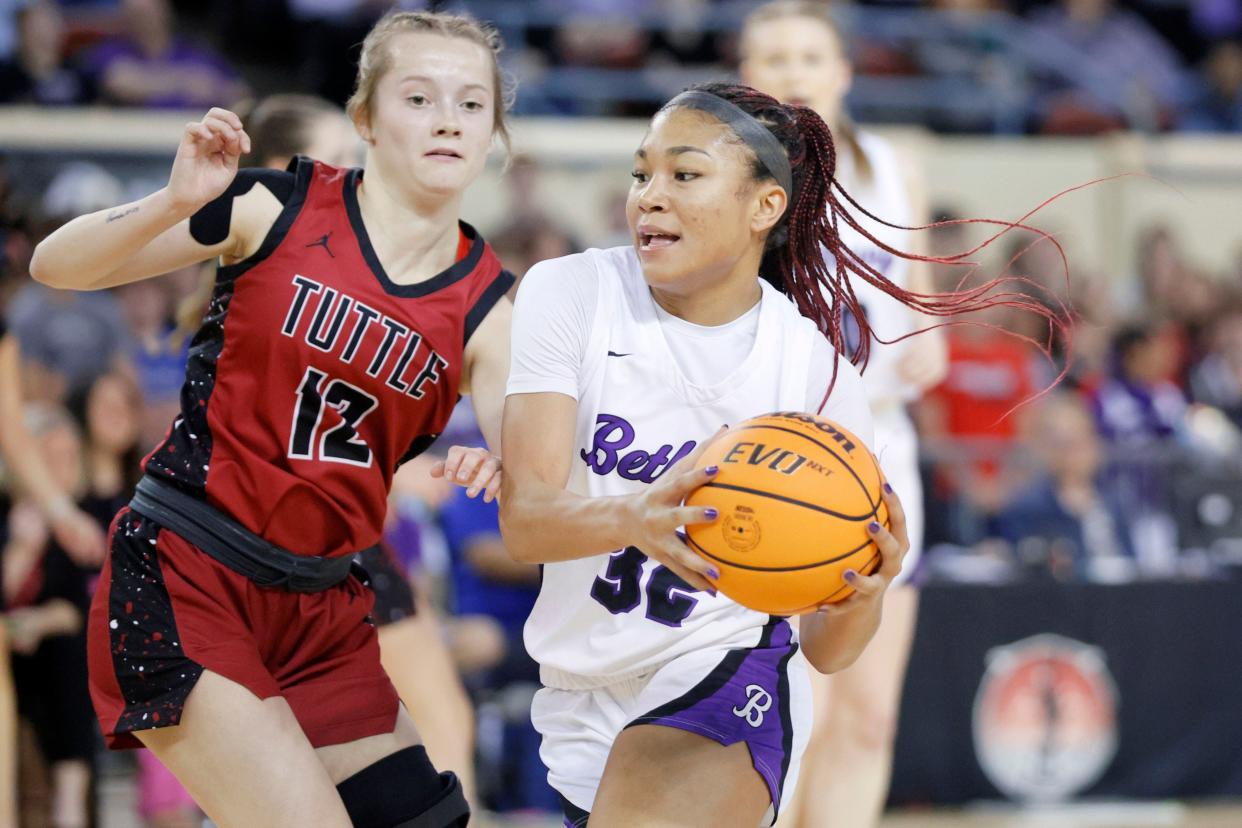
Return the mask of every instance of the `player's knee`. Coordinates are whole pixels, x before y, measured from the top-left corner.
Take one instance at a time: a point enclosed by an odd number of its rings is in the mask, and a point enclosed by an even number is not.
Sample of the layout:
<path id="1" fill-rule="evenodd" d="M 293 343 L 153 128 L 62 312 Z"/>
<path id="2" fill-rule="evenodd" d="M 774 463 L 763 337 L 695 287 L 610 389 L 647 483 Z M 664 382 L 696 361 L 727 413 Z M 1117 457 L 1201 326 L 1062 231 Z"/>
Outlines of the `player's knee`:
<path id="1" fill-rule="evenodd" d="M 844 734 L 856 751 L 871 753 L 884 751 L 890 748 L 895 738 L 897 721 L 894 716 L 875 710 L 867 711 L 857 710 L 846 727 Z"/>
<path id="2" fill-rule="evenodd" d="M 467 825 L 470 813 L 460 782 L 452 772 L 438 773 L 427 756 L 425 748 L 419 745 L 398 751 L 365 768 L 337 785 L 337 789 L 355 828 L 461 828 Z"/>
<path id="3" fill-rule="evenodd" d="M 897 723 L 896 716 L 891 712 L 877 708 L 873 700 L 868 700 L 863 693 L 846 693 L 834 695 L 827 714 L 823 719 L 823 733 L 826 740 L 835 743 L 834 750 L 854 752 L 874 752 L 888 750 L 895 738 Z"/>

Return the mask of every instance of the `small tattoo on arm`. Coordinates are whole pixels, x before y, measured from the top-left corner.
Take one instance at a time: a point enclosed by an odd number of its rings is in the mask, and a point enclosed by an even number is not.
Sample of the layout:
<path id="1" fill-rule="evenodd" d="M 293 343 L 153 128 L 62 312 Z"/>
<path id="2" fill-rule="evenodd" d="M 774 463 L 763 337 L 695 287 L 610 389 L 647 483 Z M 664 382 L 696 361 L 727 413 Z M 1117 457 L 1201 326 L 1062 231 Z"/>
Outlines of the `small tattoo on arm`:
<path id="1" fill-rule="evenodd" d="M 105 223 L 109 223 L 122 218 L 138 211 L 139 210 L 139 206 L 132 206 L 127 209 L 121 210 L 120 209 L 110 212 L 106 217 Z"/>

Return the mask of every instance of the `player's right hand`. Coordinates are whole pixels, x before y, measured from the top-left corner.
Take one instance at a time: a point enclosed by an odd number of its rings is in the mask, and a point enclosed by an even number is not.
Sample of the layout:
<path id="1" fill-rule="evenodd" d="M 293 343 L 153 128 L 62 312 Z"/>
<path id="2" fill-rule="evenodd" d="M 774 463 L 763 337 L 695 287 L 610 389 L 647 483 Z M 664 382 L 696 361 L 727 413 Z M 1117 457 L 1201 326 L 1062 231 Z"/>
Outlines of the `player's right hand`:
<path id="1" fill-rule="evenodd" d="M 695 465 L 706 447 L 726 429 L 722 428 L 716 435 L 704 441 L 692 452 L 666 471 L 633 502 L 635 537 L 633 544 L 645 554 L 666 566 L 693 588 L 715 594 L 715 590 L 708 578 L 719 579 L 719 573 L 709 561 L 691 550 L 677 532 L 678 527 L 700 523 L 709 523 L 717 519 L 718 512 L 712 507 L 682 505 L 692 492 L 712 479 L 718 471 L 714 466 L 698 470 Z"/>
<path id="2" fill-rule="evenodd" d="M 174 204 L 185 210 L 196 210 L 222 194 L 233 180 L 237 172 L 240 155 L 250 151 L 251 143 L 239 117 L 231 111 L 217 107 L 210 110 L 201 120 L 187 123 L 172 166 L 167 191 Z"/>
<path id="3" fill-rule="evenodd" d="M 483 493 L 483 502 L 489 503 L 498 497 L 503 475 L 501 458 L 482 447 L 469 447 L 453 445 L 444 460 L 438 461 L 432 466 L 430 473 L 433 478 L 442 478 L 450 482 L 467 488 L 467 496 L 473 498 Z"/>

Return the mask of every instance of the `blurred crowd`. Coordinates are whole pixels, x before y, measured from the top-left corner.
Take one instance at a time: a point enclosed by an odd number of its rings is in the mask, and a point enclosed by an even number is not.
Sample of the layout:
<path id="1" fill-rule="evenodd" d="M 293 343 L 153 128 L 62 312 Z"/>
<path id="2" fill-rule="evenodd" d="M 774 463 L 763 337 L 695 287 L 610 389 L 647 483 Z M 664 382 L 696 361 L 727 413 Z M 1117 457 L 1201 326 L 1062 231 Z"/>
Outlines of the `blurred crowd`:
<path id="1" fill-rule="evenodd" d="M 372 22 L 388 7 L 466 8 L 498 25 L 508 43 L 504 65 L 520 81 L 519 114 L 645 115 L 688 83 L 725 74 L 736 62 L 737 26 L 754 4 L 748 0 L 416 0 L 105 0 L 3 0 L 0 4 L 0 103 L 75 104 L 200 108 L 247 95 L 301 89 L 343 104 L 350 91 L 358 45 Z M 1096 134 L 1116 129 L 1242 131 L 1242 0 L 875 0 L 833 3 L 849 32 L 858 79 L 852 97 L 855 114 L 865 119 L 922 123 L 938 130 Z"/>
<path id="2" fill-rule="evenodd" d="M 1167 225 L 1150 225 L 1137 239 L 1137 274 L 1093 274 L 1077 266 L 1068 280 L 1065 260 L 1051 239 L 1015 237 L 1006 244 L 1007 271 L 1030 281 L 1025 287 L 1044 302 L 1071 304 L 1077 317 L 1070 331 L 1050 331 L 1040 317 L 1002 308 L 948 329 L 950 368 L 945 381 L 912 406 L 926 456 L 928 575 L 962 579 L 1020 578 L 1034 571 L 1051 578 L 1119 582 L 1141 577 L 1212 576 L 1234 561 L 1232 545 L 1241 534 L 1235 512 L 1242 504 L 1242 250 L 1229 273 L 1209 273 L 1193 260 Z M 941 254 L 969 249 L 961 223 L 935 228 L 933 245 Z M 964 278 L 960 267 L 938 266 L 940 289 L 952 289 Z"/>

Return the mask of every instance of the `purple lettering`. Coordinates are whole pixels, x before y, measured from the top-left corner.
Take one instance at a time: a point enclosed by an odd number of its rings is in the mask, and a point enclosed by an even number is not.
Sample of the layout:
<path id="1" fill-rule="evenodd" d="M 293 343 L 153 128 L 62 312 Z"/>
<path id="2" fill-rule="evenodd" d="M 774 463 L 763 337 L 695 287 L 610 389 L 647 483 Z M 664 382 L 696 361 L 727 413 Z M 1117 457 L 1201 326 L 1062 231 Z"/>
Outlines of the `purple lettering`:
<path id="1" fill-rule="evenodd" d="M 633 480 L 643 480 L 642 472 L 651 458 L 650 453 L 639 450 L 635 450 L 624 455 L 620 460 L 617 467 L 618 474 L 623 478 Z"/>
<path id="2" fill-rule="evenodd" d="M 624 418 L 602 413 L 597 419 L 597 426 L 594 436 L 591 451 L 582 450 L 579 455 L 595 473 L 606 476 L 616 468 L 618 460 L 618 452 L 632 444 L 634 437 L 634 429 Z"/>
<path id="3" fill-rule="evenodd" d="M 674 447 L 670 444 L 663 444 L 654 454 L 638 449 L 622 454 L 634 442 L 635 434 L 633 426 L 624 418 L 609 414 L 599 414 L 590 450 L 580 450 L 580 458 L 596 473 L 602 475 L 610 474 L 615 470 L 624 479 L 652 483 L 671 466 L 693 451 L 696 441 L 687 441 L 671 456 Z"/>

